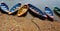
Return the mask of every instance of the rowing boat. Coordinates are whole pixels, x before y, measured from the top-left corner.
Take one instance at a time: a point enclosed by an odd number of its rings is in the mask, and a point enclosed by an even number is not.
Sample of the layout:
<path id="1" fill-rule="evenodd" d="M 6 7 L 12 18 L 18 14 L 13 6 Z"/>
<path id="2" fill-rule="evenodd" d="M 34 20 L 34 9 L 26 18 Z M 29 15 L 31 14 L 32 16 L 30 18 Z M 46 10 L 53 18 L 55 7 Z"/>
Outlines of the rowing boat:
<path id="1" fill-rule="evenodd" d="M 45 7 L 45 13 L 48 17 L 53 19 L 54 17 L 52 10 L 48 7 Z"/>
<path id="2" fill-rule="evenodd" d="M 3 2 L 1 2 L 0 5 L 0 7 L 3 11 L 9 13 L 7 14 L 11 14 L 15 12 L 20 8 L 21 4 L 22 3 L 19 3 L 14 6 L 9 10 L 9 8 L 7 4 Z"/>
<path id="3" fill-rule="evenodd" d="M 17 10 L 21 7 L 21 3 L 19 3 L 15 5 L 10 9 L 8 14 L 11 14 L 17 11 L 19 11 Z"/>
<path id="4" fill-rule="evenodd" d="M 60 15 L 60 8 L 56 7 L 54 7 L 54 12 L 55 12 Z"/>
<path id="5" fill-rule="evenodd" d="M 21 16 L 26 13 L 28 9 L 28 5 L 25 5 L 21 6 L 21 7 L 18 11 L 18 16 Z"/>
<path id="6" fill-rule="evenodd" d="M 9 12 L 9 8 L 6 3 L 2 2 L 0 4 L 1 11 L 2 9 L 3 11 L 8 13 Z"/>
<path id="7" fill-rule="evenodd" d="M 44 12 L 43 12 L 38 8 L 31 4 L 28 4 L 30 10 L 34 13 L 40 16 L 38 17 L 42 17 L 41 16 L 45 18 L 47 18 L 47 17 Z"/>

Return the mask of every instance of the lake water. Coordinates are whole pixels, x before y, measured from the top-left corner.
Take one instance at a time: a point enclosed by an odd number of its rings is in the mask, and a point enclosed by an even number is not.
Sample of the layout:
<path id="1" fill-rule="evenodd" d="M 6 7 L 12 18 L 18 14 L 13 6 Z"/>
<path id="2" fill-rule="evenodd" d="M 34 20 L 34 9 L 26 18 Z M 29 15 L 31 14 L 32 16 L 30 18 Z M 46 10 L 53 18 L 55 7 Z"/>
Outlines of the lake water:
<path id="1" fill-rule="evenodd" d="M 0 0 L 0 3 L 2 1 L 6 3 L 8 6 L 10 8 L 19 2 L 23 3 L 22 4 L 22 5 L 26 3 L 29 3 L 34 5 L 40 9 L 40 10 L 44 11 L 45 6 L 48 5 L 48 7 L 49 7 L 53 10 L 54 7 L 56 6 L 60 8 L 60 0 Z M 54 19 L 58 21 L 60 21 L 60 18 L 56 15 L 54 13 L 55 18 Z"/>

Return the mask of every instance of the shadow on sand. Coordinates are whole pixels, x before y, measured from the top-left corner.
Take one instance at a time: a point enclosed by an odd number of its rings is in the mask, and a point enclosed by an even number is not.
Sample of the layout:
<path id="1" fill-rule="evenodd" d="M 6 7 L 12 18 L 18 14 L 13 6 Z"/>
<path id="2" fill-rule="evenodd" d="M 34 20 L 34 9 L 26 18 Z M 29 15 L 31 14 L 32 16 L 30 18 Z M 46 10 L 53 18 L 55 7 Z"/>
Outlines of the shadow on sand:
<path id="1" fill-rule="evenodd" d="M 54 21 L 54 19 L 49 17 L 47 14 L 48 19 L 47 17 L 47 19 L 52 22 Z"/>
<path id="2" fill-rule="evenodd" d="M 4 11 L 0 8 L 0 12 L 4 14 L 8 14 L 8 13 Z"/>

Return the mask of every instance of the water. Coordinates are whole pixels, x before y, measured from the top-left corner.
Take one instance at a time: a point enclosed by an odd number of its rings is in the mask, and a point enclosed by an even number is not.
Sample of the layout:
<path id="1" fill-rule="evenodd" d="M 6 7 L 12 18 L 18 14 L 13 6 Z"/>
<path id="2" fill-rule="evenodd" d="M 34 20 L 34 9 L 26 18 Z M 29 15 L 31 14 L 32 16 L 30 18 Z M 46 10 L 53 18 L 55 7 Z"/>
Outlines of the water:
<path id="1" fill-rule="evenodd" d="M 44 11 L 45 6 L 48 5 L 48 7 L 49 7 L 53 10 L 54 7 L 56 6 L 60 8 L 60 0 L 0 0 L 0 3 L 2 1 L 6 3 L 10 9 L 12 9 L 10 8 L 19 2 L 23 3 L 22 4 L 22 5 L 26 3 L 29 3 L 34 5 L 40 9 L 40 10 Z M 55 18 L 54 19 L 58 21 L 60 21 L 60 18 L 56 15 L 54 13 Z"/>

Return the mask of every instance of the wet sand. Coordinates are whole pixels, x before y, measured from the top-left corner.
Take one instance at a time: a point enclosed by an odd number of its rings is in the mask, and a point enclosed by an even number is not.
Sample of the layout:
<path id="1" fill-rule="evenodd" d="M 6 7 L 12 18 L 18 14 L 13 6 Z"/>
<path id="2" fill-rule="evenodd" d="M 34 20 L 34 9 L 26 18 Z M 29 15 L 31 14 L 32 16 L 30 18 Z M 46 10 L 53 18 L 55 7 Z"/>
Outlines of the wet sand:
<path id="1" fill-rule="evenodd" d="M 46 20 L 42 20 L 38 18 L 33 18 L 29 13 L 24 17 L 17 17 L 17 15 L 13 16 L 14 15 L 1 14 L 0 17 L 0 31 L 60 31 L 60 23 L 58 22 L 53 21 L 53 22 Z"/>

